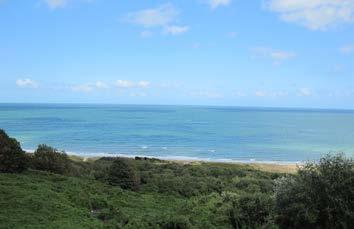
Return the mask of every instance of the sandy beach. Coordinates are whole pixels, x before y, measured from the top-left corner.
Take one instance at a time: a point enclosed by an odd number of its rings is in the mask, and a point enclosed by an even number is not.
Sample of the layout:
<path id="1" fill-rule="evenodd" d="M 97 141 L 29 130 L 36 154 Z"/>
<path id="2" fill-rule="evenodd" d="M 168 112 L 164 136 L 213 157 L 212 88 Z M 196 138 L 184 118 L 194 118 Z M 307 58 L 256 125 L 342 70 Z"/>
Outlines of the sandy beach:
<path id="1" fill-rule="evenodd" d="M 197 160 L 175 159 L 162 159 L 150 157 L 146 157 L 146 158 L 151 159 L 157 159 L 162 161 L 163 162 L 167 163 L 190 164 L 199 164 L 203 163 L 213 165 L 227 165 L 231 166 L 235 165 L 249 167 L 263 171 L 271 172 L 286 173 L 295 173 L 301 164 L 299 163 L 274 163 L 257 162 L 251 163 L 253 162 L 247 162 L 227 161 L 229 162 L 221 161 L 213 161 Z M 70 159 L 78 161 L 82 161 L 86 162 L 98 160 L 99 159 L 103 157 L 85 157 L 74 155 L 69 155 Z M 118 157 L 128 158 L 132 159 L 134 157 L 130 157 L 126 156 L 126 157 L 119 155 Z"/>

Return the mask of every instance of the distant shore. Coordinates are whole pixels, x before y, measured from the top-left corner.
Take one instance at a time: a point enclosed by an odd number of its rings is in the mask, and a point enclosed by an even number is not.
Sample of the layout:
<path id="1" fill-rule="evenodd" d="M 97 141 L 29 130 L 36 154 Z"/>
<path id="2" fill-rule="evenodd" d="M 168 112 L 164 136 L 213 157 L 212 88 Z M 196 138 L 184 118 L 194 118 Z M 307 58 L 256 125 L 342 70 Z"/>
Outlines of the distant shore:
<path id="1" fill-rule="evenodd" d="M 185 159 L 179 158 L 171 159 L 155 157 L 136 156 L 118 155 L 93 156 L 85 156 L 72 154 L 68 154 L 72 160 L 85 161 L 94 161 L 104 157 L 116 158 L 115 157 L 134 159 L 136 158 L 143 159 L 156 159 L 168 163 L 189 164 L 193 165 L 194 164 L 199 164 L 203 163 L 213 165 L 224 164 L 232 166 L 233 165 L 240 165 L 249 166 L 252 168 L 264 171 L 272 172 L 287 173 L 293 173 L 297 171 L 298 167 L 302 165 L 302 163 L 290 163 L 262 162 L 263 161 L 256 162 L 234 161 L 230 160 L 226 161 L 218 160 L 213 160 L 191 159 Z"/>
<path id="2" fill-rule="evenodd" d="M 108 157 L 115 158 L 113 157 L 128 158 L 132 159 L 136 158 L 157 159 L 162 161 L 183 164 L 197 164 L 204 163 L 212 165 L 213 164 L 229 164 L 250 166 L 250 167 L 264 171 L 275 172 L 288 173 L 292 173 L 297 171 L 298 167 L 304 163 L 299 162 L 265 161 L 249 161 L 226 159 L 208 159 L 189 157 L 177 156 L 165 157 L 138 155 L 113 154 L 111 154 L 84 155 L 72 152 L 66 152 L 72 160 L 83 161 L 94 161 L 104 157 Z M 35 150 L 24 150 L 28 153 L 33 153 Z"/>

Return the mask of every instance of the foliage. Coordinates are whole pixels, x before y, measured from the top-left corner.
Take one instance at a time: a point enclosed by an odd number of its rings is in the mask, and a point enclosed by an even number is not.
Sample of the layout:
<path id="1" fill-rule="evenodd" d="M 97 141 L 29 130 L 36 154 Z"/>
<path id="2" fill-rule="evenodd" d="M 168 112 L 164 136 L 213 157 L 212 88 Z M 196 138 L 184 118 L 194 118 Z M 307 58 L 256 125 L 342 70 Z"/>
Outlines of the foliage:
<path id="1" fill-rule="evenodd" d="M 270 195 L 259 193 L 254 194 L 245 194 L 240 196 L 236 196 L 232 202 L 232 206 L 229 210 L 229 219 L 231 224 L 233 228 L 237 229 L 242 228 L 258 228 L 264 225 L 269 224 L 271 219 L 273 206 L 273 200 Z"/>
<path id="2" fill-rule="evenodd" d="M 27 161 L 25 153 L 21 148 L 19 143 L 16 139 L 12 138 L 11 138 L 6 134 L 4 130 L 0 129 L 0 172 L 10 172 L 8 173 L 20 172 L 24 171 L 27 167 Z"/>
<path id="3" fill-rule="evenodd" d="M 108 179 L 110 184 L 119 186 L 124 189 L 137 190 L 140 182 L 140 179 L 136 171 L 136 170 L 128 160 L 120 158 L 115 159 L 109 169 L 109 175 Z"/>
<path id="4" fill-rule="evenodd" d="M 277 219 L 280 226 L 285 228 L 350 228 L 354 223 L 354 172 L 353 161 L 350 159 L 346 159 L 343 155 L 339 154 L 334 156 L 328 155 L 320 160 L 319 163 L 308 163 L 299 170 L 297 176 L 285 177 L 279 179 L 276 183 L 275 193 L 276 203 L 276 209 L 278 214 Z"/>
<path id="5" fill-rule="evenodd" d="M 68 157 L 64 152 L 60 152 L 57 150 L 49 146 L 45 145 L 39 145 L 37 149 L 34 153 L 32 160 L 33 167 L 38 170 L 48 171 L 51 172 L 60 174 L 64 174 L 68 173 L 69 169 L 69 165 L 70 161 Z"/>
<path id="6" fill-rule="evenodd" d="M 221 228 L 348 228 L 354 224 L 354 188 L 353 161 L 340 155 L 323 157 L 318 163 L 306 163 L 297 173 L 292 175 L 259 171 L 248 165 L 215 163 L 178 163 L 146 158 L 106 158 L 82 160 L 76 157 L 69 159 L 66 154 L 46 145 L 40 145 L 31 157 L 32 169 L 20 174 L 0 173 L 0 228 L 122 228 L 175 229 L 198 228 L 208 229 Z M 15 152 L 24 154 L 16 140 L 9 138 L 2 132 L 1 151 L 11 155 Z M 18 158 L 14 158 L 9 167 L 17 169 Z"/>

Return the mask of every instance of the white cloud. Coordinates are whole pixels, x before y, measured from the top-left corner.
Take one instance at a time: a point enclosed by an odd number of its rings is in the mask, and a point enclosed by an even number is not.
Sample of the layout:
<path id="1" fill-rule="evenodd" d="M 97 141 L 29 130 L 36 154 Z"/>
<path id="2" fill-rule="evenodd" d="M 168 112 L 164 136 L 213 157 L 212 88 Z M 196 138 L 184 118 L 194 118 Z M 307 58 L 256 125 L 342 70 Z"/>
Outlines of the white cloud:
<path id="1" fill-rule="evenodd" d="M 304 26 L 309 29 L 314 30 L 325 30 L 338 24 L 345 23 L 349 23 L 353 21 L 354 17 L 354 0 L 266 0 L 267 8 L 274 12 L 278 13 L 281 19 L 287 22 L 295 23 Z"/>
<path id="2" fill-rule="evenodd" d="M 159 6 L 155 8 L 151 8 L 138 11 L 129 13 L 127 16 L 128 21 L 132 23 L 140 25 L 148 28 L 151 27 L 159 27 L 168 25 L 172 22 L 175 21 L 179 13 L 174 7 L 172 4 L 165 4 Z"/>
<path id="3" fill-rule="evenodd" d="M 308 97 L 313 95 L 313 93 L 311 89 L 309 88 L 301 88 L 298 90 L 298 94 L 296 95 L 303 97 Z"/>
<path id="4" fill-rule="evenodd" d="M 154 8 L 145 9 L 129 13 L 126 16 L 127 21 L 134 24 L 139 25 L 145 28 L 147 28 L 150 30 L 145 30 L 140 33 L 140 37 L 147 38 L 153 35 L 152 29 L 154 28 L 161 29 L 163 33 L 173 35 L 181 34 L 187 32 L 190 28 L 187 26 L 182 26 L 174 25 L 180 12 L 171 4 L 164 4 Z"/>
<path id="5" fill-rule="evenodd" d="M 134 87 L 134 83 L 130 81 L 126 80 L 117 80 L 116 82 L 116 86 L 119 88 L 130 88 Z"/>
<path id="6" fill-rule="evenodd" d="M 146 81 L 132 82 L 134 81 L 124 80 L 117 80 L 115 84 L 118 88 L 126 88 L 124 89 L 133 88 L 148 88 L 150 86 L 150 82 Z"/>
<path id="7" fill-rule="evenodd" d="M 28 78 L 24 79 L 20 79 L 16 80 L 16 84 L 18 87 L 25 88 L 38 88 L 39 84 L 38 86 L 38 83 Z"/>
<path id="8" fill-rule="evenodd" d="M 252 49 L 253 53 L 257 55 L 258 56 L 269 58 L 273 60 L 275 62 L 273 63 L 279 64 L 280 62 L 288 60 L 294 58 L 296 55 L 292 52 L 280 50 L 275 50 L 270 48 L 264 47 L 257 47 Z"/>
<path id="9" fill-rule="evenodd" d="M 272 97 L 276 98 L 288 96 L 290 94 L 286 91 L 269 91 L 259 90 L 255 92 L 255 96 L 260 97 Z"/>
<path id="10" fill-rule="evenodd" d="M 76 85 L 71 87 L 72 90 L 76 92 L 90 92 L 94 90 L 94 86 L 90 84 L 82 84 L 80 85 Z"/>
<path id="11" fill-rule="evenodd" d="M 108 89 L 110 88 L 109 85 L 101 81 L 97 81 L 94 83 L 87 83 L 75 85 L 70 87 L 72 91 L 79 92 L 91 92 L 97 89 L 103 90 L 104 89 Z"/>
<path id="12" fill-rule="evenodd" d="M 221 6 L 228 6 L 231 2 L 231 0 L 208 0 L 208 3 L 212 9 L 215 9 Z"/>
<path id="13" fill-rule="evenodd" d="M 150 86 L 150 82 L 146 81 L 140 81 L 137 83 L 137 87 L 144 88 L 148 88 Z"/>
<path id="14" fill-rule="evenodd" d="M 101 81 L 97 81 L 95 84 L 95 87 L 99 89 L 108 89 L 109 87 L 107 84 Z"/>
<path id="15" fill-rule="evenodd" d="M 61 8 L 65 7 L 67 4 L 67 0 L 45 0 L 45 2 L 48 6 L 48 7 L 52 9 Z"/>
<path id="16" fill-rule="evenodd" d="M 190 29 L 189 28 L 188 26 L 177 26 L 173 25 L 171 26 L 167 26 L 165 29 L 165 33 L 173 35 L 178 35 L 186 32 Z"/>
<path id="17" fill-rule="evenodd" d="M 344 45 L 346 46 L 342 46 L 339 50 L 342 54 L 350 54 L 354 52 L 354 45 Z"/>
<path id="18" fill-rule="evenodd" d="M 40 0 L 43 1 L 49 8 L 54 10 L 55 9 L 64 8 L 68 6 L 68 5 L 73 3 L 76 2 L 89 3 L 95 1 L 93 0 Z"/>

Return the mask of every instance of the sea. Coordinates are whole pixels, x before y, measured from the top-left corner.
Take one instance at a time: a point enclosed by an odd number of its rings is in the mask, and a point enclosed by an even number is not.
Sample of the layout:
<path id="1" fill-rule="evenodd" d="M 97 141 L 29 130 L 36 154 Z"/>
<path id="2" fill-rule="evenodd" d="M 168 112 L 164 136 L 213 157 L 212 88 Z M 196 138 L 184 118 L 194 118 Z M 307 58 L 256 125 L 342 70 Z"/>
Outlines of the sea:
<path id="1" fill-rule="evenodd" d="M 131 105 L 60 104 L 0 104 L 0 128 L 19 141 L 23 149 L 31 152 L 40 144 L 46 144 L 65 151 L 70 154 L 86 157 L 113 156 L 125 156 L 129 157 L 142 156 L 164 159 L 196 160 L 230 162 L 291 163 L 297 163 L 316 160 L 329 153 L 343 153 L 349 157 L 354 157 L 354 110 L 271 108 L 242 107 L 202 106 Z"/>

